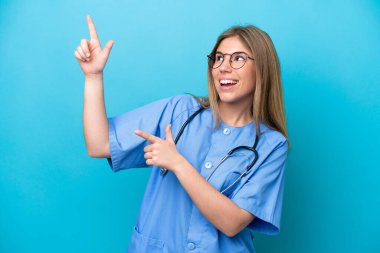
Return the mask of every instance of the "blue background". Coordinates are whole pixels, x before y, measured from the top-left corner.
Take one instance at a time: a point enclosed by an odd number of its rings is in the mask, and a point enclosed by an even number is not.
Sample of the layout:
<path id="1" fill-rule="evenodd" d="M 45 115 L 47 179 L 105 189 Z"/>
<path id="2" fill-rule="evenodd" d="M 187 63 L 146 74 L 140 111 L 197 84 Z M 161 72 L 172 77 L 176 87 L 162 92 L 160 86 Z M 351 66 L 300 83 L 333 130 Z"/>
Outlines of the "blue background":
<path id="1" fill-rule="evenodd" d="M 93 18 L 103 45 L 110 39 L 116 40 L 105 70 L 105 98 L 108 116 L 113 116 L 158 99 L 186 92 L 206 96 L 206 57 L 221 32 L 232 25 L 249 23 L 257 25 L 270 34 L 277 49 L 281 63 L 289 133 L 292 144 L 287 166 L 285 194 L 281 234 L 275 237 L 256 235 L 255 246 L 259 252 L 290 252 L 294 253 L 335 252 L 380 252 L 380 189 L 379 185 L 380 73 L 380 2 L 375 0 L 349 1 L 145 1 L 88 1 L 41 1 L 0 0 L 0 215 L 0 252 L 124 252 L 127 247 L 150 170 L 141 169 L 112 173 L 105 159 L 87 157 L 82 128 L 82 117 L 84 78 L 73 54 L 81 39 L 89 37 L 85 16 L 89 13 Z"/>

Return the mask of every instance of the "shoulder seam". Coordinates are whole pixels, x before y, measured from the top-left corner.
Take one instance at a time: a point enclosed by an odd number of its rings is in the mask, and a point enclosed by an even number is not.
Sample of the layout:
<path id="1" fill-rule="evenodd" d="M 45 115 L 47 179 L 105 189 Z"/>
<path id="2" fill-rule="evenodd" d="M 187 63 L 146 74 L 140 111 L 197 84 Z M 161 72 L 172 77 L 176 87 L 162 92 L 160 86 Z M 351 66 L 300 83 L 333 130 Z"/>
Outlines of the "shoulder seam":
<path id="1" fill-rule="evenodd" d="M 200 106 L 199 104 L 196 106 L 194 106 L 190 108 L 187 108 L 182 111 L 173 119 L 172 123 L 174 123 L 181 115 L 187 111 L 190 111 L 198 108 Z"/>

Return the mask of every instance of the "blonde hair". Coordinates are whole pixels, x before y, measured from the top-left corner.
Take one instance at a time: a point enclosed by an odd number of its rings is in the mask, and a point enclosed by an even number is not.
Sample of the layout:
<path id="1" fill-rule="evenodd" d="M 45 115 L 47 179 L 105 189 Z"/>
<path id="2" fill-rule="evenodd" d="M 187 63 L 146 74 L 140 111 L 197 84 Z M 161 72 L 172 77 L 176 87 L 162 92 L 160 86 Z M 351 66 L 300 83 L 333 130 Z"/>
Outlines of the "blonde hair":
<path id="1" fill-rule="evenodd" d="M 219 36 L 215 45 L 211 53 L 214 53 L 224 39 L 237 36 L 251 52 L 256 62 L 256 84 L 253 96 L 253 103 L 250 112 L 254 120 L 256 128 L 256 133 L 259 137 L 260 133 L 259 122 L 261 121 L 269 127 L 278 131 L 286 137 L 290 147 L 286 126 L 286 122 L 280 68 L 278 57 L 272 41 L 267 33 L 252 25 L 246 26 L 235 26 L 228 29 Z M 212 69 L 209 65 L 208 70 L 208 97 L 197 97 L 193 95 L 196 100 L 205 108 L 211 107 L 215 118 L 215 128 L 219 127 L 221 118 L 218 105 L 219 97 L 215 87 L 212 75 Z"/>

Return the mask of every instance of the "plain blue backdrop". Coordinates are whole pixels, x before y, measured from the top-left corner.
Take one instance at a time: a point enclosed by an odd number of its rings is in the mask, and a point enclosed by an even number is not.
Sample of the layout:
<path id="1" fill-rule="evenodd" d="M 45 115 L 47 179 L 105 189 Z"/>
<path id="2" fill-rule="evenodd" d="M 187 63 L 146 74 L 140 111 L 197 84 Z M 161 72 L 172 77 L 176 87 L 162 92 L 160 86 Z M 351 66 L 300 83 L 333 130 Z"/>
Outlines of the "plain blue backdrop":
<path id="1" fill-rule="evenodd" d="M 125 252 L 135 222 L 150 169 L 137 169 L 115 173 L 111 172 L 105 159 L 88 158 L 83 137 L 82 118 L 84 78 L 73 54 L 81 39 L 89 37 L 85 16 L 91 14 L 102 43 L 112 39 L 115 43 L 105 70 L 105 97 L 108 116 L 114 116 L 158 99 L 186 92 L 206 96 L 206 58 L 221 31 L 233 25 L 250 23 L 258 26 L 269 33 L 276 47 L 281 63 L 289 134 L 292 145 L 287 165 L 285 193 L 281 234 L 275 237 L 258 235 L 255 242 L 258 252 L 314 253 L 319 252 L 380 252 L 380 188 L 379 184 L 380 76 L 380 2 L 375 0 L 339 1 L 226 1 L 136 1 L 65 0 L 55 1 L 0 0 L 0 253 L 40 252 Z"/>

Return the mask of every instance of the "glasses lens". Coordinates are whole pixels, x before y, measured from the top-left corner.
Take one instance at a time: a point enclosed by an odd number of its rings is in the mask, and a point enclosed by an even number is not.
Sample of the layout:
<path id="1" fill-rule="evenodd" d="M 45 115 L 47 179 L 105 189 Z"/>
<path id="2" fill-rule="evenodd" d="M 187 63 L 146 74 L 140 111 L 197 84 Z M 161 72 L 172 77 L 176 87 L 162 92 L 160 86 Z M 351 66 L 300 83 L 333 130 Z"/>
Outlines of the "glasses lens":
<path id="1" fill-rule="evenodd" d="M 214 69 L 219 67 L 223 62 L 224 58 L 223 54 L 219 53 L 213 53 L 209 55 L 208 56 L 209 60 L 208 61 L 209 67 Z"/>
<path id="2" fill-rule="evenodd" d="M 235 69 L 239 69 L 239 68 L 243 67 L 247 59 L 247 55 L 243 53 L 239 53 L 233 53 L 231 56 L 231 67 Z"/>
<path id="3" fill-rule="evenodd" d="M 208 57 L 208 64 L 210 68 L 213 68 L 215 61 L 215 54 L 212 53 L 206 57 Z"/>
<path id="4" fill-rule="evenodd" d="M 224 55 L 220 53 L 215 53 L 215 58 L 213 59 L 215 59 L 213 68 L 217 68 L 223 63 L 224 59 Z"/>

